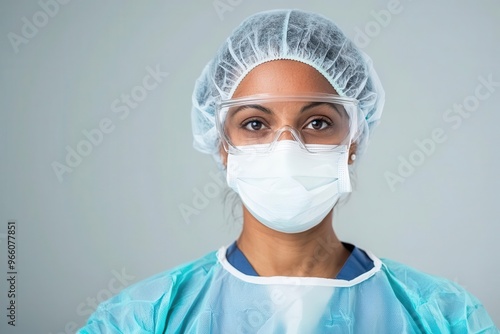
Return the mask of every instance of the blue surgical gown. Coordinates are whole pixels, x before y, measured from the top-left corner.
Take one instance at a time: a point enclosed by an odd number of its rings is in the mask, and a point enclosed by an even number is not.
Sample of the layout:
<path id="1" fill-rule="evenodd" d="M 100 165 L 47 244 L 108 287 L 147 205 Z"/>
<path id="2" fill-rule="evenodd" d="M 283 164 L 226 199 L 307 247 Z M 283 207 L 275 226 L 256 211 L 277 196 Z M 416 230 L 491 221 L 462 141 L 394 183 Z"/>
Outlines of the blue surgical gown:
<path id="1" fill-rule="evenodd" d="M 381 260 L 370 253 L 366 253 L 373 263 L 373 268 L 350 280 L 303 277 L 263 277 L 247 275 L 237 270 L 226 258 L 227 249 L 223 247 L 217 252 L 213 252 L 198 260 L 152 277 L 129 287 L 116 296 L 102 303 L 79 333 L 307 333 L 500 333 L 480 302 L 461 287 L 451 281 L 425 274 L 397 262 L 385 259 Z"/>

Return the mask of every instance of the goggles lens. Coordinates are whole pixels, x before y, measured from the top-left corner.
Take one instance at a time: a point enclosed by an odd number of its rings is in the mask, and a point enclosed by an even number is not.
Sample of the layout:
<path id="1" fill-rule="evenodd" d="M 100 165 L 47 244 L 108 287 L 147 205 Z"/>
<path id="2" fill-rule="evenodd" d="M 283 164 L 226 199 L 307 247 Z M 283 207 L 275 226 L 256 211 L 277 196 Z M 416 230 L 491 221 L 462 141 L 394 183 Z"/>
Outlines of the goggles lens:
<path id="1" fill-rule="evenodd" d="M 317 94 L 304 96 L 255 96 L 223 101 L 218 107 L 217 114 L 217 124 L 220 135 L 227 146 L 226 149 L 234 151 L 243 151 L 245 147 L 257 145 L 264 150 L 270 150 L 278 140 L 296 140 L 304 149 L 316 145 L 328 145 L 332 146 L 349 145 L 357 126 L 357 100 L 326 94 Z"/>

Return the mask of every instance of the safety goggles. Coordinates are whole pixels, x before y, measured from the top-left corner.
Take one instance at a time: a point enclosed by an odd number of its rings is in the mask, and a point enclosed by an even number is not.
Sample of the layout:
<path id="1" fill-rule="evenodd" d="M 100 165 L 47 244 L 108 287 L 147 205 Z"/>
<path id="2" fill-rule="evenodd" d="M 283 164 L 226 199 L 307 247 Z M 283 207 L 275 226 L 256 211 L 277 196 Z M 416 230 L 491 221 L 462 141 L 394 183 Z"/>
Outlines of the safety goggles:
<path id="1" fill-rule="evenodd" d="M 303 149 L 312 152 L 335 150 L 342 146 L 349 146 L 357 132 L 359 116 L 358 100 L 329 94 L 313 93 L 301 95 L 257 95 L 220 101 L 217 106 L 216 119 L 216 125 L 225 150 L 234 154 L 242 153 L 248 150 L 266 152 L 271 152 L 279 140 L 296 140 Z"/>

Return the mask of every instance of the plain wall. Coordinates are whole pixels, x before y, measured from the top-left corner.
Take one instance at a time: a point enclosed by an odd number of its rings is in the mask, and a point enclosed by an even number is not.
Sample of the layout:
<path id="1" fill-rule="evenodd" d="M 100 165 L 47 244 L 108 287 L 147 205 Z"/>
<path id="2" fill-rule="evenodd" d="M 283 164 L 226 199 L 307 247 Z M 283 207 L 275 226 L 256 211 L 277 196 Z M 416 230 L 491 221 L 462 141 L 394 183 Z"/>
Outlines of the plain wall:
<path id="1" fill-rule="evenodd" d="M 224 215 L 223 180 L 211 158 L 193 150 L 190 119 L 192 86 L 204 66 L 238 23 L 255 11 L 293 7 L 319 12 L 332 19 L 371 56 L 386 91 L 386 104 L 381 123 L 374 133 L 366 155 L 360 156 L 356 189 L 348 202 L 337 211 L 333 222 L 341 238 L 377 254 L 460 283 L 481 300 L 496 323 L 500 326 L 499 252 L 499 172 L 500 112 L 500 5 L 498 1 L 402 1 L 393 9 L 394 1 L 147 1 L 70 1 L 57 7 L 31 1 L 3 1 L 0 5 L 0 46 L 1 68 L 0 113 L 0 268 L 6 274 L 6 227 L 9 220 L 17 221 L 17 320 L 15 329 L 6 324 L 7 281 L 0 279 L 1 333 L 67 333 L 84 324 L 98 301 L 135 282 L 201 256 L 233 241 L 241 228 Z M 138 93 L 149 69 L 168 73 L 127 113 L 121 94 Z M 88 153 L 59 179 L 53 169 L 54 162 L 66 165 L 66 153 L 79 147 Z M 489 77 L 495 82 L 488 97 L 474 98 L 478 85 Z M 84 133 L 100 127 L 109 130 L 89 148 Z M 456 105 L 465 104 L 470 111 L 458 114 Z M 440 143 L 429 144 L 434 132 L 439 134 Z M 30 30 L 26 22 L 37 23 L 40 27 Z M 23 40 L 17 44 L 10 41 L 15 34 Z M 227 7 L 225 12 L 218 12 L 214 4 Z M 408 159 L 415 166 L 400 166 Z M 390 18 L 381 14 L 393 8 Z M 181 213 L 191 207 L 189 218 Z M 369 32 L 363 40 L 360 31 Z"/>

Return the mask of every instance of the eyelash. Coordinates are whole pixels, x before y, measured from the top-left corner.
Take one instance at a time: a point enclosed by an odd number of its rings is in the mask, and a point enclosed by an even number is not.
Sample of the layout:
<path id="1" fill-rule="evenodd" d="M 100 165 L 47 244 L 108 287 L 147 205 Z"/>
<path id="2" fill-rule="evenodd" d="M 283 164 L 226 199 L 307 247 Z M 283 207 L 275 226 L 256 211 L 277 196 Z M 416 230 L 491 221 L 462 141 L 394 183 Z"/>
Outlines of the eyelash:
<path id="1" fill-rule="evenodd" d="M 241 126 L 243 129 L 251 131 L 259 131 L 257 130 L 251 130 L 247 128 L 252 122 L 257 122 L 261 124 L 262 126 L 266 126 L 263 121 L 257 118 L 253 118 L 248 120 L 247 120 L 242 123 Z"/>
<path id="2" fill-rule="evenodd" d="M 307 123 L 306 127 L 310 125 L 312 122 L 316 121 L 320 121 L 325 123 L 327 127 L 329 127 L 333 125 L 332 121 L 325 117 L 319 116 L 317 116 Z M 242 128 L 251 131 L 259 131 L 257 130 L 250 130 L 246 128 L 253 122 L 259 122 L 261 126 L 266 126 L 263 121 L 257 118 L 253 118 L 243 122 L 241 125 Z"/>
<path id="3" fill-rule="evenodd" d="M 333 122 L 327 118 L 325 117 L 319 116 L 314 118 L 309 122 L 307 124 L 308 127 L 312 122 L 316 121 L 320 121 L 325 123 L 327 127 L 331 127 L 333 124 Z"/>

